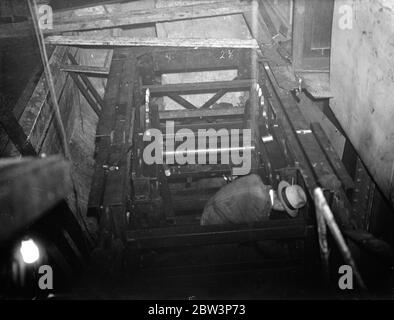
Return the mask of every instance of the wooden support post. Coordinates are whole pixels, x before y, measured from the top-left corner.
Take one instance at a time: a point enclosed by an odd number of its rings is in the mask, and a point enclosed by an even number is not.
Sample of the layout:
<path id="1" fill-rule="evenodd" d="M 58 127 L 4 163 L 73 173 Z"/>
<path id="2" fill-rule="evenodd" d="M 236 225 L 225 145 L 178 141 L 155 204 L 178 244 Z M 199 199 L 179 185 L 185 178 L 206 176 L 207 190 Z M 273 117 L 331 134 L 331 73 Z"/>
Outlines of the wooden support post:
<path id="1" fill-rule="evenodd" d="M 268 154 L 266 151 L 265 146 L 261 140 L 260 128 L 259 127 L 260 109 L 260 105 L 257 86 L 258 86 L 257 78 L 256 76 L 256 80 L 253 84 L 250 89 L 249 100 L 249 108 L 245 107 L 245 111 L 244 116 L 249 124 L 251 131 L 251 143 L 255 148 L 255 152 L 252 152 L 251 157 L 252 170 L 257 170 L 259 166 L 260 159 L 259 158 L 259 154 L 261 151 L 263 160 L 265 163 L 265 171 L 269 179 L 270 184 L 272 179 L 271 166 L 269 160 Z"/>
<path id="2" fill-rule="evenodd" d="M 117 97 L 120 84 L 120 76 L 117 74 L 122 72 L 124 61 L 122 60 L 114 60 L 113 58 L 111 65 L 107 86 L 104 99 L 104 107 L 101 111 L 96 132 L 96 141 L 95 172 L 93 178 L 89 199 L 89 207 L 98 208 L 102 206 L 106 173 L 103 167 L 107 161 L 109 149 L 111 144 L 112 120 L 115 111 L 113 107 L 117 102 Z"/>
<path id="3" fill-rule="evenodd" d="M 100 114 L 97 132 L 95 166 L 95 172 L 93 178 L 89 201 L 89 207 L 99 209 L 112 217 L 115 225 L 113 231 L 116 237 L 122 237 L 127 223 L 127 211 L 130 205 L 131 197 L 130 162 L 131 140 L 135 118 L 135 96 L 134 87 L 137 81 L 136 70 L 136 60 L 132 49 L 116 49 L 114 53 L 104 100 L 104 106 Z"/>
<path id="4" fill-rule="evenodd" d="M 158 176 L 160 193 L 164 206 L 165 216 L 168 217 L 174 217 L 175 215 L 173 207 L 172 198 L 164 168 L 163 164 L 157 164 L 157 172 Z M 160 129 L 160 123 L 158 105 L 151 105 L 150 110 L 150 116 L 152 128 Z"/>

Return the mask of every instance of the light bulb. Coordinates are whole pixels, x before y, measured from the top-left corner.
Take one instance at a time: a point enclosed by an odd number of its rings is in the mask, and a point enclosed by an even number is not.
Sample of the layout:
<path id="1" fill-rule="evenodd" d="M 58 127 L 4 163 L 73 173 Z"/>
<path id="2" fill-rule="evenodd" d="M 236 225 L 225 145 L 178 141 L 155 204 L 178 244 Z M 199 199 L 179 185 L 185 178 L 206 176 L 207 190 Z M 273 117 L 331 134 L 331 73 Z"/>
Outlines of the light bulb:
<path id="1" fill-rule="evenodd" d="M 35 242 L 31 239 L 27 239 L 29 240 L 22 241 L 21 244 L 20 251 L 23 261 L 27 264 L 31 264 L 37 262 L 40 257 L 40 254 L 39 249 Z"/>

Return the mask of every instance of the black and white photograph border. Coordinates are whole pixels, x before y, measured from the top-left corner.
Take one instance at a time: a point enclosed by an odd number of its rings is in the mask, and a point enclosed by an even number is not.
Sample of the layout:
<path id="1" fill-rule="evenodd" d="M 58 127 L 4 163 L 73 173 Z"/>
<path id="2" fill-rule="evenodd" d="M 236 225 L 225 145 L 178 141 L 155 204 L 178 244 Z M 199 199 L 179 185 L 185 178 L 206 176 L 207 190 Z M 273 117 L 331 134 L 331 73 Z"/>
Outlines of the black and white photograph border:
<path id="1" fill-rule="evenodd" d="M 394 0 L 0 0 L 0 300 L 109 300 L 148 301 L 141 309 L 144 317 L 186 318 L 190 316 L 247 316 L 252 310 L 248 300 L 390 300 L 394 298 L 394 13 Z"/>

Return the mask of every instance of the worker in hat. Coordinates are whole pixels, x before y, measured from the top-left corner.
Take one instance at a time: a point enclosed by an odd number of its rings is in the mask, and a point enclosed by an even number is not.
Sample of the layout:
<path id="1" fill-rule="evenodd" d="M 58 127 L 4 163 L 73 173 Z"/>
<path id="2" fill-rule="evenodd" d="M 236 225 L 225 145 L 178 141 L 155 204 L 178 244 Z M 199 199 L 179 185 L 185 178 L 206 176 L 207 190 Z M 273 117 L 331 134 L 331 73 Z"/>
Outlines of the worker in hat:
<path id="1" fill-rule="evenodd" d="M 200 221 L 202 225 L 250 223 L 269 220 L 271 209 L 279 211 L 286 211 L 289 216 L 293 218 L 297 217 L 299 209 L 305 206 L 307 199 L 304 191 L 299 185 L 291 185 L 285 181 L 280 181 L 277 192 L 270 187 L 264 184 L 259 176 L 255 174 L 252 174 L 247 176 L 239 178 L 221 188 L 207 203 L 205 207 Z"/>

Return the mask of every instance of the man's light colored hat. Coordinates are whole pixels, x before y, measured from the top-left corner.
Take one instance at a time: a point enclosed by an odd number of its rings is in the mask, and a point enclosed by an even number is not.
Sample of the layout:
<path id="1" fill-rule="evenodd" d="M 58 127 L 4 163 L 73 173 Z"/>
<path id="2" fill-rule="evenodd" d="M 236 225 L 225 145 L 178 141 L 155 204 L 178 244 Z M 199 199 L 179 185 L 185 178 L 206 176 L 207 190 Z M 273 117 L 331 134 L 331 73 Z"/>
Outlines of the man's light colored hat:
<path id="1" fill-rule="evenodd" d="M 280 181 L 278 188 L 278 196 L 286 211 L 291 217 L 296 217 L 300 208 L 304 207 L 307 201 L 306 195 L 303 189 L 298 185 L 291 185 L 285 181 Z"/>

